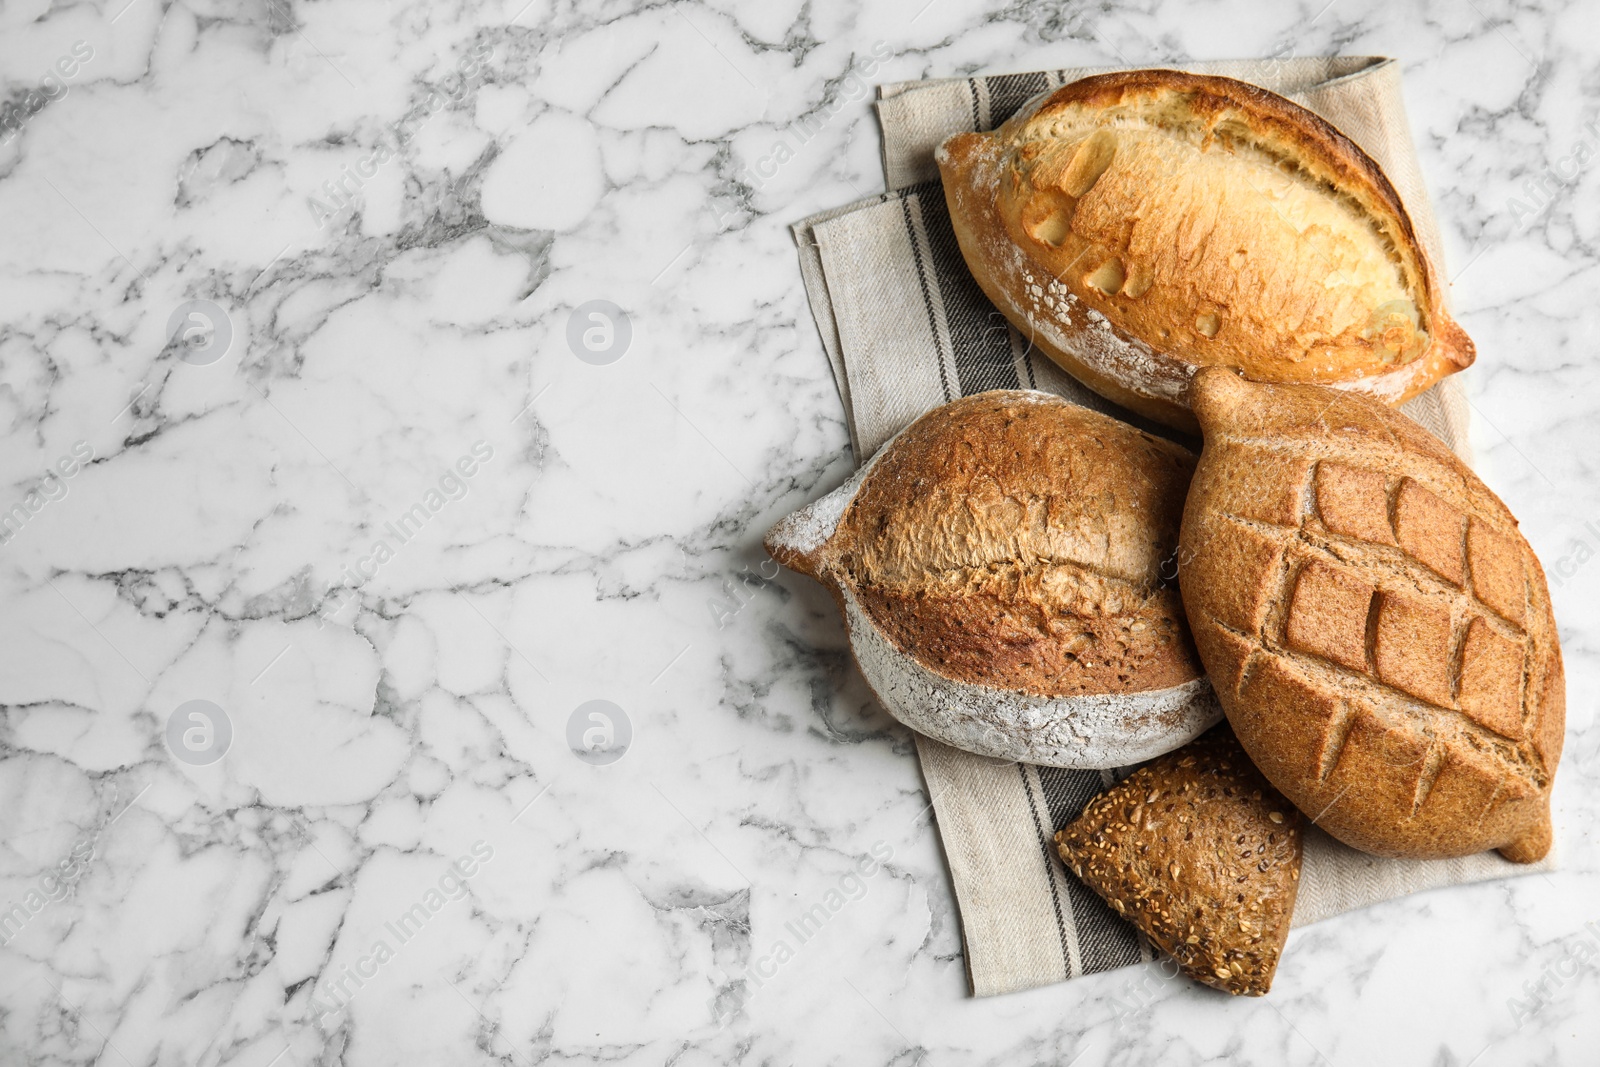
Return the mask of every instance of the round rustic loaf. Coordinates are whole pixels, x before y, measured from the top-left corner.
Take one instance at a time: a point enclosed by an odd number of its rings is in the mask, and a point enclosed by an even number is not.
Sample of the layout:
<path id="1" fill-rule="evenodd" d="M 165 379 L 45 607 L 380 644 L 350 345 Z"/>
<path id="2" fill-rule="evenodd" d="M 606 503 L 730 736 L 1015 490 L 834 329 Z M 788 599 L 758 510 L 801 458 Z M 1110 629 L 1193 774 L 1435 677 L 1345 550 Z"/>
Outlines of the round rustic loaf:
<path id="1" fill-rule="evenodd" d="M 937 152 L 954 231 L 972 274 L 992 301 L 1030 341 L 1085 384 L 1138 413 L 1193 431 L 1187 388 L 1197 367 L 1229 365 L 1257 381 L 1318 383 L 1350 388 L 1398 404 L 1473 361 L 1474 346 L 1443 308 L 1443 287 L 1396 192 L 1372 158 L 1323 119 L 1274 93 L 1228 78 L 1145 69 L 1084 78 L 1036 99 L 993 133 L 958 133 Z"/>
<path id="2" fill-rule="evenodd" d="M 1062 767 L 1097 768 L 1127 765 L 1180 747 L 1221 717 L 1189 638 L 1178 592 L 1160 572 L 1171 565 L 1194 456 L 1178 446 L 1049 394 L 994 390 L 929 411 L 891 441 L 847 485 L 774 526 L 765 544 L 775 560 L 827 584 L 844 612 L 856 661 L 883 706 L 903 723 L 942 742 L 986 755 Z"/>
<path id="3" fill-rule="evenodd" d="M 1198 649 L 1238 739 L 1269 780 L 1318 825 L 1353 848 L 1392 857 L 1439 858 L 1497 848 L 1510 860 L 1530 863 L 1551 847 L 1550 792 L 1563 741 L 1565 689 L 1558 639 L 1543 571 L 1508 509 L 1456 456 L 1410 419 L 1366 397 L 1318 387 L 1255 385 L 1228 371 L 1212 368 L 1196 376 L 1194 400 L 1205 443 L 1185 510 L 1179 556 L 1182 595 Z"/>

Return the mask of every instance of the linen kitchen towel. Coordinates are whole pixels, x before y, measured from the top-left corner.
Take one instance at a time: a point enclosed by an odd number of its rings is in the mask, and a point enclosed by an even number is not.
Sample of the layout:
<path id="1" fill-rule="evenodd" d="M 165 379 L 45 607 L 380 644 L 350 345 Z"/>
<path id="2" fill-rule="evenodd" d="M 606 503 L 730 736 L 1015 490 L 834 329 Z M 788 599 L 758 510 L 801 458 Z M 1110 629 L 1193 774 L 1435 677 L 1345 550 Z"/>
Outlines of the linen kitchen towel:
<path id="1" fill-rule="evenodd" d="M 837 383 L 858 463 L 928 408 L 990 388 L 1028 388 L 1049 391 L 1171 437 L 1172 431 L 1141 419 L 1086 389 L 1030 347 L 983 295 L 968 271 L 954 237 L 933 157 L 934 148 L 954 132 L 993 129 L 1036 94 L 1108 68 L 1085 68 L 880 86 L 878 103 L 887 194 L 805 219 L 794 227 L 807 294 Z M 1055 855 L 1051 836 L 1115 778 L 1111 772 L 1065 770 L 1000 761 L 960 751 L 918 735 L 919 757 L 959 902 L 970 991 L 979 996 L 1017 991 L 1151 959 L 1152 949 L 1136 931 L 1068 873 Z M 1327 118 L 1377 159 L 1397 189 L 1428 252 L 1442 265 L 1442 248 L 1405 116 L 1396 61 L 1378 57 L 1304 57 L 1278 61 L 1220 61 L 1172 65 L 1175 69 L 1240 78 L 1280 93 Z M 1387 861 L 1352 850 L 1312 827 L 1307 836 L 1295 927 L 1420 890 L 1555 869 L 1555 852 L 1537 865 L 1514 865 L 1492 853 L 1444 861 Z M 1468 405 L 1458 378 L 1450 377 L 1403 408 L 1469 462 Z"/>

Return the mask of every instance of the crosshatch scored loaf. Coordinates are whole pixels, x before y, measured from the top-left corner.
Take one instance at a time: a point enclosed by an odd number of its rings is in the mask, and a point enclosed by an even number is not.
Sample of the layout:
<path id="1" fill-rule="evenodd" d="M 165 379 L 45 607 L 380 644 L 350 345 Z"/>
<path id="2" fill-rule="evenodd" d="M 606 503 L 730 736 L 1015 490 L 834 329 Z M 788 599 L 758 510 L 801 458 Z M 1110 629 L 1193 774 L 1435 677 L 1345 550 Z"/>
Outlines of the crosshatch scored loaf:
<path id="1" fill-rule="evenodd" d="M 845 613 L 857 662 L 885 708 L 909 725 L 957 747 L 1012 759 L 1078 768 L 1120 766 L 1172 750 L 1220 718 L 1187 632 L 1178 591 L 1160 573 L 1173 555 L 1194 457 L 1181 447 L 1049 394 L 1014 390 L 977 394 L 930 411 L 886 445 L 850 484 L 774 526 L 766 541 L 773 558 L 828 585 Z"/>
<path id="2" fill-rule="evenodd" d="M 960 133 L 945 141 L 937 155 L 955 233 L 971 272 L 990 299 L 1030 341 L 1085 384 L 1139 413 L 1193 431 L 1186 392 L 1195 369 L 1214 365 L 1238 368 L 1256 381 L 1336 384 L 1398 404 L 1473 361 L 1474 346 L 1444 309 L 1442 282 L 1392 185 L 1366 153 L 1319 116 L 1275 94 L 1235 79 L 1144 69 L 1085 78 L 1034 100 L 993 133 Z"/>
<path id="3" fill-rule="evenodd" d="M 1199 651 L 1239 741 L 1274 785 L 1322 827 L 1349 845 L 1375 854 L 1411 858 L 1450 857 L 1496 848 L 1514 862 L 1538 861 L 1551 847 L 1550 793 L 1563 742 L 1565 693 L 1561 655 L 1544 574 L 1509 510 L 1454 454 L 1406 417 L 1365 397 L 1316 387 L 1255 385 L 1228 371 L 1213 368 L 1195 379 L 1195 406 L 1205 445 L 1186 506 L 1179 556 L 1182 595 Z"/>

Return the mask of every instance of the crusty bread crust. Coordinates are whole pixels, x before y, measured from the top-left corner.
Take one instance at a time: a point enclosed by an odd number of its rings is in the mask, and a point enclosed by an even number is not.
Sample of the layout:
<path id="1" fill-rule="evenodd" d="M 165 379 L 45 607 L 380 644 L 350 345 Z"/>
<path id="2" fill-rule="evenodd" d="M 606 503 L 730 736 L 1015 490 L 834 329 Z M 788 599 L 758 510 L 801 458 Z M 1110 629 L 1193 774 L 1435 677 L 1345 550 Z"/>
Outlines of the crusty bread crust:
<path id="1" fill-rule="evenodd" d="M 1302 817 L 1250 763 L 1230 729 L 1221 725 L 1195 741 L 1143 767 L 1088 803 L 1079 817 L 1054 835 L 1059 854 L 1069 869 L 1173 959 L 1188 977 L 1235 995 L 1264 995 L 1270 988 L 1290 928 L 1302 863 Z"/>
<path id="2" fill-rule="evenodd" d="M 1186 390 L 1195 369 L 1209 364 L 1236 367 L 1255 380 L 1328 384 L 1400 403 L 1473 361 L 1473 345 L 1444 309 L 1441 284 L 1394 189 L 1371 158 L 1325 120 L 1281 97 L 1234 79 L 1147 70 L 1088 77 L 1038 99 L 993 133 L 954 135 L 937 151 L 953 226 L 973 276 L 993 302 L 1041 350 L 1092 388 L 1141 414 L 1193 431 Z"/>
<path id="3" fill-rule="evenodd" d="M 1011 759 L 1073 767 L 1119 766 L 1161 754 L 1189 740 L 1220 718 L 1183 619 L 1181 602 L 1169 579 L 1193 455 L 1180 447 L 1052 395 L 1026 391 L 996 391 L 962 399 L 930 412 L 899 434 L 846 487 L 776 524 L 765 542 L 774 559 L 829 586 L 847 620 L 857 664 L 885 708 L 909 725 L 958 747 Z"/>
<path id="4" fill-rule="evenodd" d="M 1509 510 L 1462 462 L 1411 420 L 1367 397 L 1313 386 L 1252 384 L 1230 371 L 1208 368 L 1195 377 L 1194 399 L 1205 445 L 1185 510 L 1179 558 L 1183 599 L 1199 652 L 1239 740 L 1271 782 L 1328 832 L 1356 849 L 1410 859 L 1460 856 L 1492 848 L 1521 863 L 1539 859 L 1550 848 L 1550 794 L 1564 733 L 1565 687 L 1560 649 L 1544 574 Z"/>
<path id="5" fill-rule="evenodd" d="M 879 626 L 896 644 L 954 679 L 1052 696 L 1162 689 L 1196 679 L 1202 672 L 1189 640 L 1177 591 L 1159 573 L 1173 555 L 1194 458 L 1187 450 L 1089 409 L 1038 393 L 996 391 L 956 401 L 910 427 L 867 478 L 844 516 L 834 545 L 836 565 Z"/>

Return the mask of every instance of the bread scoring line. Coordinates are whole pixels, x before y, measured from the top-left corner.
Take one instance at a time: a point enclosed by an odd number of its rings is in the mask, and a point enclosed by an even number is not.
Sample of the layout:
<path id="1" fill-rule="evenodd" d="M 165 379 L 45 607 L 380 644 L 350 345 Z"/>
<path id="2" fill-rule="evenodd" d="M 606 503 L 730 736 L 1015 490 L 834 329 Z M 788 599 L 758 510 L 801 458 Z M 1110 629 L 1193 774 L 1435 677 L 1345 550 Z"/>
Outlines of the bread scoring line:
<path id="1" fill-rule="evenodd" d="M 1422 584 L 1450 595 L 1465 594 L 1491 624 L 1497 623 L 1510 632 L 1500 634 L 1514 640 L 1524 636 L 1532 638 L 1537 586 L 1529 576 L 1539 572 L 1537 558 L 1524 544 L 1514 517 L 1509 529 L 1483 517 L 1471 485 L 1457 476 L 1450 477 L 1448 486 L 1436 479 L 1407 474 L 1390 474 L 1349 463 L 1344 456 L 1321 449 L 1309 458 L 1306 479 L 1299 492 L 1302 538 L 1315 536 L 1320 547 L 1342 546 L 1357 553 L 1359 558 L 1335 557 L 1365 572 L 1370 563 L 1367 554 L 1406 564 L 1403 568 L 1416 584 L 1418 575 L 1409 564 L 1420 563 Z M 1459 585 L 1450 582 L 1398 544 L 1400 530 L 1395 516 L 1400 493 L 1407 480 L 1432 494 L 1461 515 L 1459 545 L 1463 576 Z M 1328 527 L 1317 503 L 1317 485 L 1324 462 L 1383 477 L 1387 524 L 1396 544 L 1388 545 L 1341 534 Z M 1470 547 L 1471 530 L 1477 524 L 1492 534 L 1519 545 L 1518 561 L 1522 579 L 1522 608 L 1528 624 L 1518 623 L 1479 596 Z M 1248 452 L 1267 451 L 1289 461 L 1305 458 L 1305 447 L 1225 434 L 1219 439 Z M 1223 515 L 1241 524 L 1283 529 L 1292 528 L 1263 520 L 1251 520 L 1235 515 Z M 1321 529 L 1308 530 L 1307 524 L 1315 520 Z M 1496 497 L 1491 502 L 1506 510 Z"/>
<path id="2" fill-rule="evenodd" d="M 1243 527 L 1282 538 L 1285 550 L 1291 542 L 1307 550 L 1310 557 L 1323 561 L 1345 565 L 1372 584 L 1376 591 L 1423 600 L 1436 605 L 1448 601 L 1454 619 L 1463 600 L 1467 605 L 1462 611 L 1474 610 L 1502 636 L 1520 643 L 1532 638 L 1529 630 L 1506 618 L 1479 598 L 1467 584 L 1456 586 L 1397 546 L 1380 545 L 1328 531 L 1284 526 L 1265 521 L 1224 513 L 1217 517 Z M 1383 561 L 1405 563 L 1405 577 L 1411 580 L 1410 586 L 1401 584 L 1390 571 L 1378 569 Z M 1341 555 L 1335 548 L 1350 550 L 1349 555 Z"/>
<path id="3" fill-rule="evenodd" d="M 1325 664 L 1341 676 L 1347 673 L 1381 689 L 1402 696 L 1406 702 L 1459 714 L 1476 729 L 1512 745 L 1523 759 L 1535 765 L 1541 775 L 1545 770 L 1543 758 L 1533 745 L 1530 730 L 1530 667 L 1531 639 L 1520 633 L 1511 638 L 1523 651 L 1518 694 L 1518 718 L 1523 737 L 1520 742 L 1481 725 L 1458 708 L 1425 701 L 1380 680 L 1372 656 L 1370 618 L 1368 623 L 1366 672 L 1355 670 L 1312 652 L 1288 648 L 1286 630 L 1292 595 L 1288 592 L 1291 581 L 1309 562 L 1350 562 L 1326 552 L 1306 537 L 1306 531 L 1224 515 L 1220 516 L 1246 527 L 1278 532 L 1279 555 L 1274 567 L 1278 594 L 1262 618 L 1257 644 L 1263 649 L 1292 661 Z M 1451 623 L 1449 680 L 1452 700 L 1459 700 L 1462 662 L 1467 631 L 1474 616 L 1470 609 L 1475 602 L 1463 591 L 1447 586 Z M 1382 584 L 1374 581 L 1373 607 L 1378 603 L 1376 594 L 1386 592 Z M 1248 640 L 1248 636 L 1216 619 L 1218 625 Z M 1247 673 L 1242 671 L 1240 684 L 1241 690 Z M 1402 594 L 1417 591 L 1401 588 Z M 1460 607 L 1463 599 L 1468 601 L 1467 607 Z M 1357 567 L 1358 575 L 1369 576 Z M 1283 643 L 1276 638 L 1284 634 Z M 1291 531 L 1295 536 L 1282 536 Z"/>
<path id="4" fill-rule="evenodd" d="M 1335 682 L 1340 693 L 1339 706 L 1350 709 L 1351 720 L 1365 710 L 1387 728 L 1400 730 L 1413 738 L 1425 741 L 1429 749 L 1442 745 L 1448 748 L 1450 740 L 1462 739 L 1479 755 L 1499 757 L 1497 762 L 1536 788 L 1543 789 L 1546 780 L 1545 769 L 1527 741 L 1514 741 L 1484 727 L 1458 710 L 1431 704 L 1371 677 L 1315 655 L 1288 648 L 1262 634 L 1253 634 L 1215 619 L 1215 626 L 1254 646 L 1249 654 L 1273 657 L 1300 670 L 1307 681 Z M 1446 737 L 1432 728 L 1431 718 L 1441 715 L 1455 728 L 1455 737 Z M 1400 719 L 1384 713 L 1390 707 L 1401 707 L 1407 713 Z M 1362 700 L 1359 708 L 1352 703 L 1351 689 Z M 1320 778 L 1324 781 L 1333 774 L 1331 766 Z M 1515 759 L 1506 756 L 1506 748 L 1517 754 Z M 1426 754 L 1417 763 L 1426 763 Z"/>
<path id="5" fill-rule="evenodd" d="M 1307 430 L 1287 429 L 1281 438 L 1264 438 L 1232 433 L 1217 434 L 1214 439 L 1216 443 L 1236 446 L 1245 451 L 1270 453 L 1273 459 L 1292 460 L 1306 459 L 1314 483 L 1315 466 L 1328 462 L 1379 475 L 1392 482 L 1411 480 L 1465 515 L 1477 519 L 1492 531 L 1504 537 L 1511 537 L 1520 533 L 1520 526 L 1501 501 L 1491 499 L 1489 511 L 1500 513 L 1491 518 L 1485 515 L 1470 483 L 1448 469 L 1445 464 L 1431 457 L 1422 457 L 1432 469 L 1422 476 L 1415 473 L 1390 474 L 1353 463 L 1340 449 L 1339 441 L 1324 426 L 1321 433 Z M 1394 448 L 1403 450 L 1405 446 L 1391 438 L 1388 442 Z"/>
<path id="6" fill-rule="evenodd" d="M 1531 680 L 1532 636 L 1487 611 L 1473 612 L 1474 607 L 1487 608 L 1465 590 L 1444 584 L 1427 571 L 1425 577 L 1443 586 L 1436 596 L 1416 587 L 1385 588 L 1387 583 L 1375 580 L 1365 567 L 1330 552 L 1309 538 L 1308 532 L 1224 514 L 1220 517 L 1253 529 L 1278 532 L 1280 552 L 1276 567 L 1279 594 L 1263 617 L 1262 632 L 1285 633 L 1292 595 L 1289 582 L 1310 562 L 1344 563 L 1373 586 L 1372 610 L 1379 604 L 1375 594 L 1392 594 L 1433 603 L 1444 600 L 1451 621 L 1448 674 L 1452 701 L 1459 701 L 1463 658 L 1467 634 L 1474 618 L 1483 618 L 1494 632 L 1518 645 L 1522 654 L 1518 694 L 1518 721 L 1524 738 L 1520 741 L 1506 738 L 1543 771 L 1544 759 L 1532 745 L 1529 721 L 1532 713 Z M 1388 690 L 1404 693 L 1379 680 L 1372 656 L 1370 621 L 1367 639 L 1367 673 L 1353 672 Z M 1295 649 L 1294 656 L 1308 656 L 1344 671 L 1351 669 L 1316 654 Z M 1405 694 L 1424 705 L 1465 715 L 1459 708 L 1436 704 Z M 1355 540 L 1348 543 L 1369 548 L 1389 548 Z M 1497 732 L 1467 717 L 1495 737 L 1505 737 Z M 1274 639 L 1271 647 L 1288 649 Z"/>
<path id="7" fill-rule="evenodd" d="M 917 570 L 919 576 L 926 575 L 937 579 L 952 575 L 974 576 L 985 573 L 997 576 L 1004 570 L 1014 569 L 1026 572 L 1028 566 L 1036 564 L 1046 568 L 1068 570 L 1097 577 L 1127 592 L 1148 597 L 1175 587 L 1171 584 L 1160 580 L 1154 585 L 1143 584 L 1127 578 L 1098 570 L 1092 565 L 1081 561 L 1050 556 L 1037 556 L 1027 560 L 1016 557 L 1006 557 L 985 563 L 959 564 L 943 567 L 919 564 Z M 857 574 L 846 561 L 842 568 L 859 588 L 877 588 L 898 595 L 913 595 L 932 591 L 925 586 L 920 588 L 901 583 L 866 579 Z M 849 556 L 847 549 L 840 556 Z"/>
<path id="8" fill-rule="evenodd" d="M 1417 262 L 1410 262 L 1383 223 L 1362 201 L 1329 180 L 1306 170 L 1298 159 L 1284 151 L 1277 151 L 1261 136 L 1243 136 L 1218 130 L 1220 114 L 1202 128 L 1197 124 L 1184 127 L 1155 120 L 1131 110 L 1113 117 L 1108 124 L 1119 128 L 1155 131 L 1196 147 L 1203 153 L 1214 140 L 1236 155 L 1240 145 L 1257 154 L 1258 161 L 1298 182 L 1303 188 L 1328 194 L 1348 207 L 1379 239 L 1391 263 L 1399 268 L 1409 296 L 1421 296 L 1418 310 L 1434 311 L 1435 283 L 1433 266 L 1424 249 L 1417 245 Z M 1054 90 L 1041 95 L 1041 106 L 1028 110 L 1027 117 L 1007 133 L 1012 148 L 1008 166 L 1017 170 L 1016 156 L 1022 145 L 1050 140 L 1064 140 L 1063 131 L 1075 133 L 1085 127 L 1071 122 L 1067 112 L 1084 107 L 1078 100 L 1055 105 L 1053 115 L 1045 111 L 1043 101 L 1062 90 Z M 1302 131 L 1320 154 L 1333 154 L 1333 160 L 1321 160 L 1336 174 L 1353 175 L 1393 211 L 1402 236 L 1414 237 L 1414 227 L 1402 200 L 1373 161 L 1376 176 L 1359 166 L 1344 165 L 1317 134 Z M 1329 124 L 1329 128 L 1365 158 L 1365 152 Z M 1434 339 L 1429 332 L 1429 342 L 1412 362 L 1422 361 Z M 1237 103 L 1217 96 L 1231 110 L 1238 111 Z M 1281 115 L 1272 115 L 1272 123 L 1287 122 Z M 1179 95 L 1175 89 L 1165 95 Z M 1321 117 L 1305 109 L 1322 122 Z"/>

